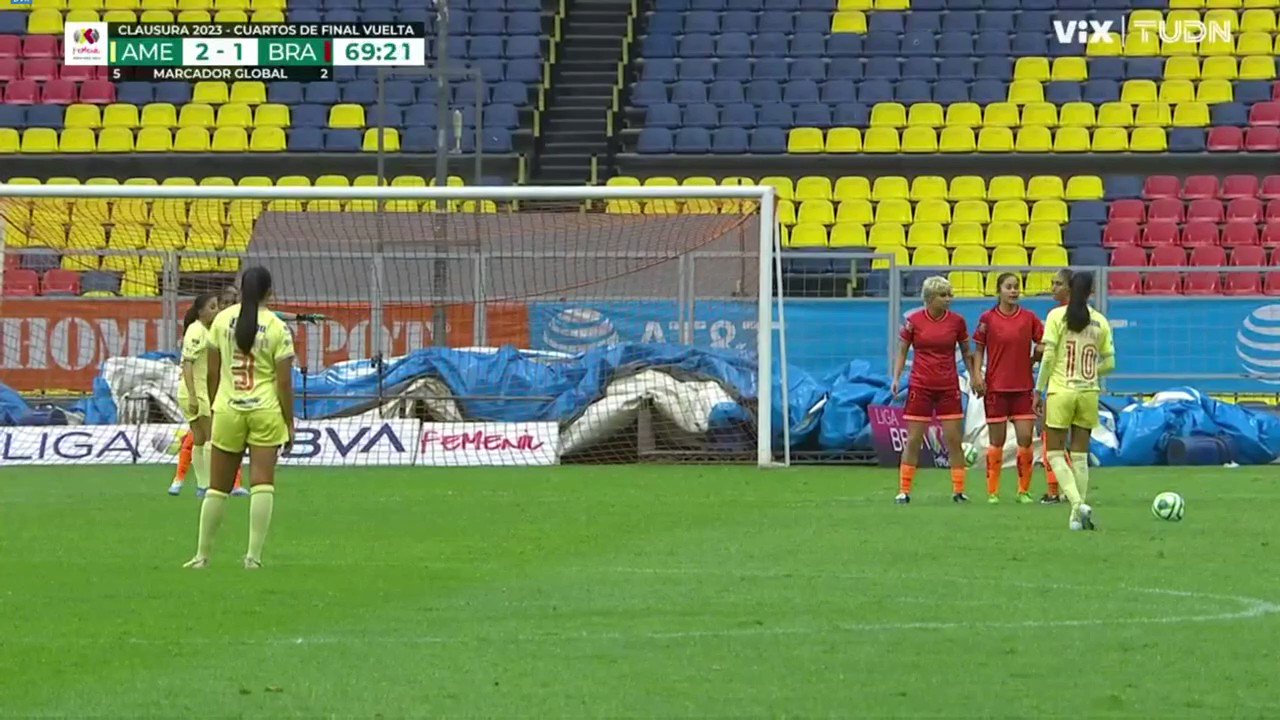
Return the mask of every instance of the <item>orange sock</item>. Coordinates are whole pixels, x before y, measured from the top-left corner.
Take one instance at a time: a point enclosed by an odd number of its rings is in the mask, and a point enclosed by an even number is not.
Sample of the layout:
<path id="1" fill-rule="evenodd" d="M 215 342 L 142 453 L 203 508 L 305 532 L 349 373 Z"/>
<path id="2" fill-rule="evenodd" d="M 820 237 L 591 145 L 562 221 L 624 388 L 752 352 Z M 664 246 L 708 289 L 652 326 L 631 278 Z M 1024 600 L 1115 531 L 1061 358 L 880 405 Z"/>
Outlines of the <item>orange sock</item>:
<path id="1" fill-rule="evenodd" d="M 1059 496 L 1059 485 L 1051 465 L 1048 460 L 1046 437 L 1042 435 L 1042 464 L 1045 470 L 1047 482 L 1047 494 L 1050 496 Z"/>
<path id="2" fill-rule="evenodd" d="M 909 465 L 900 465 L 899 472 L 899 489 L 900 493 L 909 495 L 911 491 L 914 478 L 916 471 L 916 467 Z"/>
<path id="3" fill-rule="evenodd" d="M 1018 477 L 1018 493 L 1023 494 L 1029 492 L 1034 458 L 1033 451 L 1028 446 L 1027 448 L 1019 447 L 1017 451 L 1017 457 L 1016 462 Z"/>
<path id="4" fill-rule="evenodd" d="M 1003 448 L 994 446 L 990 446 L 987 450 L 986 460 L 987 470 L 987 491 L 989 495 L 997 495 L 999 491 L 1000 476 L 1003 457 Z"/>
<path id="5" fill-rule="evenodd" d="M 965 489 L 966 473 L 966 469 L 953 467 L 950 471 L 951 475 L 953 489 L 953 493 L 964 493 Z"/>
<path id="6" fill-rule="evenodd" d="M 242 487 L 242 470 L 238 469 L 236 475 L 233 489 Z"/>
<path id="7" fill-rule="evenodd" d="M 179 453 L 174 481 L 180 483 L 184 482 L 187 474 L 192 464 L 192 457 L 194 446 L 194 440 L 192 432 L 187 432 L 183 439 Z"/>

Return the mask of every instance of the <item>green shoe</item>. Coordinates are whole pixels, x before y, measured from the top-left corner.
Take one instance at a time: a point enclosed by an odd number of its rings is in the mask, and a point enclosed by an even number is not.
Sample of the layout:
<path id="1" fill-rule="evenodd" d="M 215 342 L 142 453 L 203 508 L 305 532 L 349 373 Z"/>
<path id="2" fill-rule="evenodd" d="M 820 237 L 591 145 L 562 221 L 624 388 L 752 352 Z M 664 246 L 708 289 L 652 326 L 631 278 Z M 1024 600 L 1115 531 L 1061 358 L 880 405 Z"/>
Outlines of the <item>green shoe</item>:
<path id="1" fill-rule="evenodd" d="M 1035 502 L 1034 498 L 1028 493 L 1019 493 L 1017 497 L 1017 502 L 1020 504 L 1029 504 Z"/>
<path id="2" fill-rule="evenodd" d="M 989 495 L 987 500 L 988 504 L 999 504 L 1000 500 L 999 496 L 995 494 Z"/>

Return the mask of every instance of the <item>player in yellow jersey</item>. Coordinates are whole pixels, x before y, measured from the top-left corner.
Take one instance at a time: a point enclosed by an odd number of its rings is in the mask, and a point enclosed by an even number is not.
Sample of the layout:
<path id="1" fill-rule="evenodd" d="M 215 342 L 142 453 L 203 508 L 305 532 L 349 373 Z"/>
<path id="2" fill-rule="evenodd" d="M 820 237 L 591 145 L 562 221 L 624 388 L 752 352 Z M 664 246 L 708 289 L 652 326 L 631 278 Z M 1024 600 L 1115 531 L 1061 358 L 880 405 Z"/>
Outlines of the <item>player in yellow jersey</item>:
<path id="1" fill-rule="evenodd" d="M 272 277 L 264 267 L 252 267 L 243 274 L 240 303 L 222 310 L 214 319 L 208 337 L 209 366 L 218 370 L 209 374 L 209 394 L 213 399 L 211 471 L 210 487 L 201 507 L 197 553 L 184 567 L 207 568 L 211 549 L 236 472 L 247 448 L 250 462 L 250 526 L 248 550 L 243 565 L 250 569 L 261 567 L 261 555 L 273 513 L 275 464 L 281 448 L 290 445 L 294 437 L 292 374 L 294 351 L 292 337 L 283 321 L 265 306 L 272 294 Z"/>
<path id="2" fill-rule="evenodd" d="M 1071 505 L 1069 527 L 1073 530 L 1094 529 L 1092 508 L 1086 503 L 1089 480 L 1089 444 L 1091 432 L 1099 423 L 1099 379 L 1115 368 L 1115 354 L 1110 325 L 1103 315 L 1087 305 L 1093 290 L 1093 276 L 1089 273 L 1075 273 L 1070 280 L 1070 298 L 1066 306 L 1053 309 L 1047 316 L 1043 340 L 1045 349 L 1036 388 L 1036 410 L 1045 414 L 1047 454 L 1060 486 Z M 1066 457 L 1067 434 L 1070 433 L 1070 462 Z M 1047 391 L 1047 400 L 1039 394 Z"/>

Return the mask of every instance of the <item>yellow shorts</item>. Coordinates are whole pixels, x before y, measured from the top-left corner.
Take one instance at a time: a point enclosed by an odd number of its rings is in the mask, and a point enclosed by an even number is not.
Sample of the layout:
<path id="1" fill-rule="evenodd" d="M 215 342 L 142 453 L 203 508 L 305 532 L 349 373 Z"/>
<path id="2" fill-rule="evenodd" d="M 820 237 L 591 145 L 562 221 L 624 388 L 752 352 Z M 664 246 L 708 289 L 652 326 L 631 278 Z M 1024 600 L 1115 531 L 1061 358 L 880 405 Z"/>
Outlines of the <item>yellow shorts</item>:
<path id="1" fill-rule="evenodd" d="M 179 395 L 178 400 L 178 404 L 185 419 L 188 423 L 196 421 L 199 417 L 209 417 L 211 414 L 211 407 L 210 402 L 207 396 L 197 396 L 198 409 L 195 415 L 192 415 L 189 410 L 189 401 L 187 397 Z"/>
<path id="2" fill-rule="evenodd" d="M 1073 426 L 1092 430 L 1099 425 L 1099 393 L 1095 391 L 1061 391 L 1048 394 L 1046 401 L 1046 409 L 1045 426 L 1056 429 L 1067 429 Z"/>
<path id="3" fill-rule="evenodd" d="M 243 452 L 247 446 L 262 447 L 277 447 L 285 445 L 288 441 L 288 430 L 278 408 L 248 411 L 224 410 L 214 413 L 211 439 L 214 446 L 223 451 L 235 453 Z"/>

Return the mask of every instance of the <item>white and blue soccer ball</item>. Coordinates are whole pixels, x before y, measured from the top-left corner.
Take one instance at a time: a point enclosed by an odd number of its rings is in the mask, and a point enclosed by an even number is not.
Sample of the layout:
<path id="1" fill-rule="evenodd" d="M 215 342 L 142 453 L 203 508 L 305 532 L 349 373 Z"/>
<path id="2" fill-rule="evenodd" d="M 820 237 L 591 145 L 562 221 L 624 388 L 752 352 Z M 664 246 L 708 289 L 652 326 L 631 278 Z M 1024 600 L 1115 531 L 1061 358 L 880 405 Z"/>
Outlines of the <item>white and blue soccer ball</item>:
<path id="1" fill-rule="evenodd" d="M 963 441 L 962 446 L 966 467 L 972 467 L 977 460 L 979 452 L 977 445 Z"/>
<path id="2" fill-rule="evenodd" d="M 1185 507 L 1185 502 L 1182 496 L 1174 492 L 1162 492 L 1156 496 L 1152 503 L 1152 513 L 1158 518 L 1169 521 L 1179 521 L 1183 518 Z"/>

